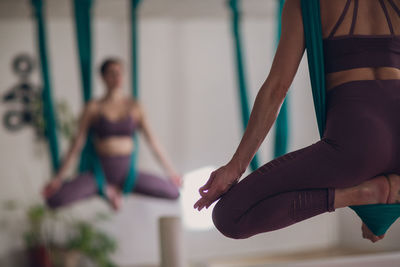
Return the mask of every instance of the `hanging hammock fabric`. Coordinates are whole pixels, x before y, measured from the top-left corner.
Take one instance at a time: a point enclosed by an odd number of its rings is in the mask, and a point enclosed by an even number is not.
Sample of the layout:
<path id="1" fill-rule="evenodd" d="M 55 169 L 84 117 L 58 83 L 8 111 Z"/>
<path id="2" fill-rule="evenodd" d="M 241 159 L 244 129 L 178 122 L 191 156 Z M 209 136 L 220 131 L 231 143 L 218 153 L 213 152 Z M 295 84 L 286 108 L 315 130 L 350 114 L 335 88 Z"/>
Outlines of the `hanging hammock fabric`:
<path id="1" fill-rule="evenodd" d="M 38 51 L 39 49 L 40 62 L 42 73 L 42 79 L 43 87 L 42 92 L 43 110 L 43 114 L 45 125 L 45 135 L 48 140 L 51 158 L 52 166 L 54 172 L 58 170 L 60 164 L 59 155 L 59 151 L 57 133 L 57 129 L 56 118 L 52 99 L 51 88 L 51 83 L 50 79 L 51 75 L 50 70 L 48 65 L 48 61 L 46 40 L 45 19 L 43 10 L 44 8 L 44 4 L 43 0 L 32 0 L 31 2 L 34 12 L 34 16 L 36 21 L 37 31 Z"/>
<path id="2" fill-rule="evenodd" d="M 319 0 L 302 0 L 301 4 L 303 15 L 303 24 L 306 43 L 308 64 L 313 96 L 314 105 L 315 109 L 319 132 L 321 139 L 325 129 L 326 120 L 325 91 L 325 83 L 324 62 L 322 38 L 322 33 Z"/>
<path id="3" fill-rule="evenodd" d="M 139 95 L 139 79 L 138 56 L 138 10 L 141 0 L 131 0 L 131 58 L 132 63 L 131 68 L 131 80 L 132 94 L 135 99 L 138 99 Z M 139 141 L 136 133 L 133 137 L 135 146 L 135 150 L 132 152 L 131 159 L 131 166 L 129 172 L 129 174 L 124 186 L 123 193 L 127 194 L 132 191 L 135 183 L 137 170 L 137 162 L 139 147 Z"/>
<path id="4" fill-rule="evenodd" d="M 274 150 L 274 154 L 275 158 L 283 155 L 287 153 L 288 149 L 289 137 L 289 97 L 287 96 L 284 101 L 282 105 L 278 116 L 276 121 Z M 281 34 L 281 19 L 283 7 L 285 0 L 278 0 L 277 21 L 277 35 L 276 40 L 278 44 Z"/>
<path id="5" fill-rule="evenodd" d="M 91 12 L 93 4 L 93 0 L 74 0 L 74 6 L 77 38 L 81 71 L 82 76 L 83 98 L 86 104 L 91 99 L 92 95 L 92 68 L 91 21 Z M 92 171 L 94 174 L 100 195 L 105 197 L 105 187 L 106 181 L 99 157 L 97 155 L 93 141 L 94 139 L 93 133 L 90 131 L 84 148 L 82 152 L 79 167 L 79 172 Z M 130 167 L 123 189 L 123 193 L 126 194 L 132 192 L 135 183 L 136 177 L 137 140 L 136 133 L 133 138 L 135 143 L 135 150 L 132 154 Z M 136 16 L 136 10 L 137 4 L 135 4 L 134 11 L 133 16 Z M 133 69 L 137 69 L 135 60 Z M 134 49 L 136 52 L 136 44 L 133 44 Z M 136 85 L 134 92 L 137 92 L 137 87 Z M 136 42 L 136 36 L 132 39 Z"/>
<path id="6" fill-rule="evenodd" d="M 250 115 L 250 110 L 248 102 L 247 86 L 246 82 L 244 62 L 242 51 L 241 43 L 240 20 L 241 22 L 240 0 L 229 0 L 229 5 L 231 9 L 232 15 L 232 30 L 235 46 L 235 51 L 237 66 L 238 87 L 241 105 L 242 122 L 244 130 L 247 126 Z M 258 154 L 255 154 L 250 164 L 252 171 L 256 170 L 259 166 Z"/>
<path id="7" fill-rule="evenodd" d="M 83 98 L 86 104 L 91 98 L 92 96 L 92 45 L 91 22 L 92 12 L 93 0 L 74 0 L 74 4 L 75 24 L 76 28 L 78 49 L 82 83 Z"/>
<path id="8" fill-rule="evenodd" d="M 74 3 L 75 24 L 76 28 L 81 76 L 83 99 L 85 103 L 89 102 L 92 96 L 92 63 L 91 20 L 93 0 L 74 0 L 73 5 Z M 93 141 L 93 133 L 89 131 L 85 146 L 82 151 L 79 166 L 78 168 L 79 172 L 93 171 L 100 195 L 105 197 L 104 187 L 105 185 L 105 177 L 101 167 L 101 163 L 100 163 L 96 153 Z"/>
<path id="9" fill-rule="evenodd" d="M 320 7 L 319 0 L 302 0 L 301 3 L 304 31 L 312 89 L 315 109 L 318 125 L 319 132 L 322 139 L 326 121 L 325 90 L 324 56 L 323 55 L 322 35 L 320 11 Z M 354 210 L 362 220 L 375 235 L 379 236 L 384 234 L 400 215 L 400 204 L 376 204 L 372 205 L 351 206 L 350 208 Z"/>

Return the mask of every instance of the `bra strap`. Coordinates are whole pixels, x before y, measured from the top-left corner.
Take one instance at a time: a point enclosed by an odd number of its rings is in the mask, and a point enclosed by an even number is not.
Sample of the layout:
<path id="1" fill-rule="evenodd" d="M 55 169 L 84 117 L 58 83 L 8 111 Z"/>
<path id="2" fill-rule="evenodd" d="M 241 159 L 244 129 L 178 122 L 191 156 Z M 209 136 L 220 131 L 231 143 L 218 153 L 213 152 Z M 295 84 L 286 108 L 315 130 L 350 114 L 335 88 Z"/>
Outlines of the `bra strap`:
<path id="1" fill-rule="evenodd" d="M 333 37 L 336 32 L 338 28 L 341 24 L 342 23 L 349 8 L 351 0 L 347 0 L 346 4 L 340 17 L 339 18 L 339 19 L 332 30 L 328 38 L 329 38 Z"/>
<path id="2" fill-rule="evenodd" d="M 395 10 L 399 17 L 400 17 L 400 10 L 398 6 L 392 1 L 394 0 L 388 0 L 388 1 L 394 10 Z"/>
<path id="3" fill-rule="evenodd" d="M 386 17 L 390 31 L 393 36 L 394 32 L 391 20 L 390 21 L 390 17 L 389 15 L 385 4 L 383 0 L 379 0 L 380 3 Z"/>
<path id="4" fill-rule="evenodd" d="M 357 17 L 358 9 L 358 5 L 359 1 L 357 0 L 354 1 L 354 6 L 353 15 L 352 22 L 349 35 L 353 35 L 355 27 Z"/>

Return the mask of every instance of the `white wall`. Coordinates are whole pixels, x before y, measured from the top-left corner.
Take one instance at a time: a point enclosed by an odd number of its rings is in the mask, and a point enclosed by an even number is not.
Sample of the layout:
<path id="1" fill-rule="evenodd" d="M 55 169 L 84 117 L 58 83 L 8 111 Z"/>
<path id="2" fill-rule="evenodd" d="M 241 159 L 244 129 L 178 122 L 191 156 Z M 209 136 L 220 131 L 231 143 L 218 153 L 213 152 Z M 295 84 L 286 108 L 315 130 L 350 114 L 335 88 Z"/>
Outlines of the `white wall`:
<path id="1" fill-rule="evenodd" d="M 141 18 L 140 31 L 140 97 L 152 126 L 177 167 L 182 173 L 207 165 L 218 166 L 227 162 L 234 151 L 240 139 L 241 125 L 236 91 L 234 61 L 227 14 L 218 17 L 176 18 L 165 16 L 145 16 Z M 203 232 L 185 232 L 188 259 L 198 262 L 208 258 L 232 254 L 266 252 L 322 247 L 336 244 L 340 237 L 347 241 L 359 237 L 358 231 L 346 232 L 345 236 L 338 232 L 337 214 L 326 214 L 280 231 L 240 241 L 228 240 L 214 230 Z M 44 146 L 35 144 L 32 132 L 28 129 L 12 135 L 0 127 L 0 200 L 15 199 L 29 203 L 40 201 L 39 190 L 46 180 L 50 178 L 48 160 Z M 126 201 L 125 209 L 104 227 L 118 238 L 120 247 L 114 258 L 122 265 L 152 263 L 158 262 L 158 247 L 156 218 L 162 214 L 179 214 L 179 205 L 163 201 L 134 196 Z M 80 80 L 72 19 L 67 16 L 51 16 L 48 25 L 48 34 L 54 98 L 67 100 L 76 115 L 81 108 Z M 259 17 L 248 17 L 244 24 L 244 46 L 246 53 L 251 102 L 253 102 L 258 89 L 268 74 L 275 44 L 274 37 L 274 20 L 271 16 Z M 0 95 L 17 82 L 8 67 L 16 53 L 25 52 L 35 56 L 35 35 L 31 20 L 27 16 L 15 18 L 0 18 L 0 48 Z M 303 147 L 317 140 L 318 136 L 311 99 L 306 62 L 302 63 L 290 94 L 291 134 L 291 150 Z M 129 63 L 129 31 L 127 14 L 121 10 L 122 17 L 96 17 L 94 37 L 94 62 L 98 65 L 105 56 L 119 56 Z M 19 228 L 15 228 L 0 231 L 0 259 L 12 250 L 21 247 L 22 243 L 17 237 Z M 85 218 L 95 211 L 108 211 L 106 205 L 99 200 L 90 200 L 70 208 L 75 216 Z M 139 167 L 161 173 L 160 169 L 142 141 Z M 262 146 L 259 157 L 265 162 L 271 159 L 272 131 Z M 95 68 L 95 95 L 99 96 L 103 90 Z M 39 79 L 37 71 L 32 80 L 37 84 Z M 0 115 L 7 109 L 4 105 L 0 105 Z M 130 66 L 126 63 L 126 73 L 130 73 Z M 67 14 L 71 13 L 70 7 L 65 5 Z M 18 222 L 18 217 L 10 219 Z M 99 5 L 107 4 L 100 0 Z"/>

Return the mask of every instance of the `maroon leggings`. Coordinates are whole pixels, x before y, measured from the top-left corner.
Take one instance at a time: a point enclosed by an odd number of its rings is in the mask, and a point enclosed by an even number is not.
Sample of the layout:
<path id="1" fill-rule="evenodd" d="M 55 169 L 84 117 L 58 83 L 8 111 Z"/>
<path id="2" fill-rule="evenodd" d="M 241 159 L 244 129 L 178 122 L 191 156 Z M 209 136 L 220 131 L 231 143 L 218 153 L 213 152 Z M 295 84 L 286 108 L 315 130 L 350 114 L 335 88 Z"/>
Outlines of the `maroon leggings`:
<path id="1" fill-rule="evenodd" d="M 400 173 L 400 80 L 356 81 L 343 84 L 328 92 L 327 97 L 327 124 L 322 140 L 312 145 L 285 155 L 269 162 L 252 173 L 233 187 L 219 200 L 213 211 L 213 221 L 218 230 L 226 236 L 233 238 L 246 238 L 257 234 L 282 228 L 322 213 L 334 211 L 335 189 L 355 186 L 378 175 L 386 173 Z"/>
<path id="2" fill-rule="evenodd" d="M 49 198 L 47 201 L 48 206 L 52 208 L 56 208 L 70 204 L 76 201 L 96 195 L 98 192 L 98 187 L 94 175 L 90 172 L 80 174 L 73 179 L 64 183 L 58 192 Z M 138 171 L 133 192 L 150 196 L 174 200 L 179 197 L 179 192 L 177 187 L 170 181 L 144 172 Z M 122 189 L 131 163 L 131 156 L 112 156 L 104 157 L 100 157 L 104 173 L 107 180 L 107 183 L 118 187 Z"/>

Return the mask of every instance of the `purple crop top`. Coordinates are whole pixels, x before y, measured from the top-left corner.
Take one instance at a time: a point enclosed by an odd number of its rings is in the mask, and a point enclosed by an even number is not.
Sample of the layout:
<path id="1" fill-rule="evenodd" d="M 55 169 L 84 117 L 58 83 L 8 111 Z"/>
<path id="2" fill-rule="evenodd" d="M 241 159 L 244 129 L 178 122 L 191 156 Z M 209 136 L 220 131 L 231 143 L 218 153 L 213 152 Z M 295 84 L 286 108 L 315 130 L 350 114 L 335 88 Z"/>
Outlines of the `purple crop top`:
<path id="1" fill-rule="evenodd" d="M 391 35 L 360 35 L 354 34 L 355 23 L 357 18 L 358 4 L 359 0 L 354 0 L 354 10 L 349 35 L 333 37 L 345 17 L 350 5 L 351 0 L 347 0 L 345 7 L 338 21 L 329 36 L 323 40 L 325 63 L 325 73 L 329 73 L 357 68 L 370 67 L 394 67 L 400 69 L 400 35 L 395 35 L 390 17 L 386 6 L 383 0 L 378 0 L 381 6 L 385 15 L 390 31 Z M 390 5 L 396 12 L 400 18 L 400 10 L 392 0 L 387 0 Z"/>
<path id="2" fill-rule="evenodd" d="M 91 128 L 95 135 L 100 139 L 115 136 L 132 136 L 137 126 L 135 122 L 132 117 L 133 116 L 127 115 L 126 117 L 119 119 L 115 121 L 109 120 L 104 114 L 100 114 L 98 119 L 92 124 Z"/>

